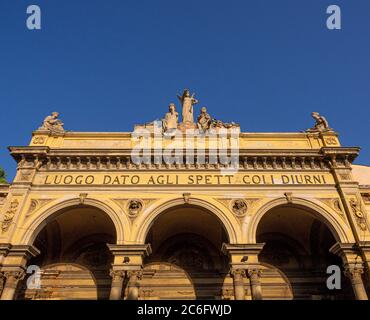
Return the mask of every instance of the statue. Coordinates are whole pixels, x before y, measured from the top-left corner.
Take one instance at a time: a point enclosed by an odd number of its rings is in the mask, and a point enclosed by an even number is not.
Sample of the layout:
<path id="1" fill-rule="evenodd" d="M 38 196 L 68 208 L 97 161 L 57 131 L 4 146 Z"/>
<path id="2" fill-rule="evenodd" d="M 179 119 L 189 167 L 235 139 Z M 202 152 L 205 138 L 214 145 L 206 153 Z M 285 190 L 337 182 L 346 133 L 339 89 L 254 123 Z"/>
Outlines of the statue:
<path id="1" fill-rule="evenodd" d="M 170 132 L 176 130 L 178 126 L 178 112 L 176 112 L 176 109 L 175 104 L 171 103 L 169 106 L 169 111 L 170 112 L 166 113 L 164 120 L 163 118 L 163 126 L 164 132 Z"/>
<path id="2" fill-rule="evenodd" d="M 58 119 L 59 113 L 57 112 L 53 112 L 52 114 L 48 116 L 44 119 L 43 124 L 39 129 L 40 130 L 48 130 L 54 132 L 64 132 L 63 123 Z"/>
<path id="3" fill-rule="evenodd" d="M 190 95 L 190 91 L 187 89 L 185 89 L 182 96 L 178 95 L 178 99 L 179 99 L 182 105 L 182 122 L 184 123 L 188 122 L 190 123 L 194 123 L 193 110 L 193 105 L 197 104 L 198 100 L 194 98 L 194 94 Z"/>
<path id="4" fill-rule="evenodd" d="M 313 128 L 306 130 L 309 132 L 319 132 L 332 131 L 332 130 L 329 126 L 328 122 L 324 116 L 322 116 L 317 112 L 312 112 L 312 116 L 315 120 L 316 122 Z"/>
<path id="5" fill-rule="evenodd" d="M 198 128 L 200 132 L 205 132 L 209 130 L 211 125 L 212 120 L 211 116 L 207 113 L 207 111 L 206 107 L 203 107 L 202 106 L 200 115 L 198 116 L 197 123 Z"/>

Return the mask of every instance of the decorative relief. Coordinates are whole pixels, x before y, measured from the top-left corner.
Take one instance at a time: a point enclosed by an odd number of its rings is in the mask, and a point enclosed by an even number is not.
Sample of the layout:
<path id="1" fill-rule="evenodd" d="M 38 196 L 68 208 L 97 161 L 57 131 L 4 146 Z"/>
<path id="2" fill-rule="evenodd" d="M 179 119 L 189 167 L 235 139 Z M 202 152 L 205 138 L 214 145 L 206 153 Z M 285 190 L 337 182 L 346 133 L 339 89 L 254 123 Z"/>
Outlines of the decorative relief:
<path id="1" fill-rule="evenodd" d="M 236 216 L 241 217 L 245 216 L 247 212 L 248 208 L 246 201 L 245 201 L 242 199 L 237 199 L 233 201 L 232 202 L 232 210 Z"/>
<path id="2" fill-rule="evenodd" d="M 10 203 L 10 207 L 9 208 L 4 215 L 4 217 L 1 226 L 2 233 L 6 233 L 9 229 L 12 222 L 19 206 L 19 201 L 16 199 Z"/>
<path id="3" fill-rule="evenodd" d="M 238 217 L 242 218 L 247 215 L 248 211 L 258 202 L 260 201 L 260 199 L 254 198 L 233 199 L 231 198 L 217 198 L 216 200 L 221 203 Z"/>
<path id="4" fill-rule="evenodd" d="M 153 202 L 158 199 L 153 198 L 145 199 L 137 199 L 121 198 L 119 199 L 111 199 L 115 202 L 120 206 L 123 211 L 127 213 L 127 214 L 131 219 L 135 219 L 141 212 Z"/>
<path id="5" fill-rule="evenodd" d="M 346 181 L 351 180 L 351 178 L 350 174 L 340 174 L 339 176 L 341 180 L 345 180 Z"/>
<path id="6" fill-rule="evenodd" d="M 353 198 L 349 200 L 349 203 L 353 213 L 356 219 L 356 221 L 361 230 L 366 231 L 367 229 L 367 227 L 366 220 L 361 208 L 361 204 L 359 202 L 356 198 Z"/>
<path id="7" fill-rule="evenodd" d="M 45 143 L 45 139 L 46 141 L 45 137 L 41 136 L 36 136 L 33 140 L 33 144 L 40 144 L 40 145 Z"/>
<path id="8" fill-rule="evenodd" d="M 130 217 L 137 217 L 140 212 L 141 212 L 143 208 L 143 204 L 141 200 L 135 199 L 129 201 L 127 207 L 127 211 Z"/>
<path id="9" fill-rule="evenodd" d="M 337 198 L 319 198 L 319 200 L 327 205 L 341 215 L 344 215 L 344 211 L 341 204 L 340 200 Z"/>
<path id="10" fill-rule="evenodd" d="M 29 216 L 34 213 L 34 212 L 42 207 L 54 199 L 31 199 L 31 202 L 26 214 L 26 216 Z"/>

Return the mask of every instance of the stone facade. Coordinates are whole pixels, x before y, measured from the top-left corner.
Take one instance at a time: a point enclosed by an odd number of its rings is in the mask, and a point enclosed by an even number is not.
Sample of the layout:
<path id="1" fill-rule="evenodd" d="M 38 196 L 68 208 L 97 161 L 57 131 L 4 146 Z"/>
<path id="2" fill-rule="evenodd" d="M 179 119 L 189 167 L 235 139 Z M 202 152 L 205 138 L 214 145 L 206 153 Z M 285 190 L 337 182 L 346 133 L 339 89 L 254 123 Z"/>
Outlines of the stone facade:
<path id="1" fill-rule="evenodd" d="M 354 172 L 367 169 L 351 165 L 359 153 L 359 148 L 341 146 L 337 133 L 330 129 L 293 133 L 239 133 L 237 172 L 219 173 L 224 167 L 218 157 L 216 162 L 209 161 L 212 139 L 206 136 L 194 143 L 206 150 L 205 162 L 190 164 L 182 160 L 171 164 L 155 163 L 136 164 L 132 160 L 132 150 L 142 141 L 130 133 L 65 132 L 55 115 L 53 119 L 59 130 L 47 130 L 51 120 L 47 117 L 45 126 L 34 132 L 29 146 L 8 148 L 18 164 L 16 177 L 11 184 L 0 187 L 0 290 L 2 299 L 272 299 L 366 299 L 370 285 L 370 234 L 369 225 L 370 203 L 370 178 L 360 185 Z M 326 267 L 335 264 L 342 268 L 342 289 L 331 291 L 326 288 Z M 29 286 L 29 265 L 38 267 L 39 285 Z M 174 141 L 170 138 L 162 140 L 165 146 Z M 205 131 L 207 122 L 202 122 L 202 135 Z M 232 138 L 227 138 L 225 143 L 230 144 Z"/>

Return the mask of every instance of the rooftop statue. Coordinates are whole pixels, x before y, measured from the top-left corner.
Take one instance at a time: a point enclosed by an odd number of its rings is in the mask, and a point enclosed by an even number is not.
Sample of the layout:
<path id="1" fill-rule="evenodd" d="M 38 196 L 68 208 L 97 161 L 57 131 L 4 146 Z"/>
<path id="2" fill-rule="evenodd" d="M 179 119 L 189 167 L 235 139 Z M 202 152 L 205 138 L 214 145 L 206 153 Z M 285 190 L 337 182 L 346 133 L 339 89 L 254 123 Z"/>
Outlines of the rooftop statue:
<path id="1" fill-rule="evenodd" d="M 210 129 L 212 120 L 211 116 L 207 113 L 207 111 L 206 107 L 203 107 L 202 106 L 200 115 L 199 115 L 197 120 L 197 124 L 199 131 L 204 133 Z"/>
<path id="2" fill-rule="evenodd" d="M 182 107 L 182 122 L 184 123 L 188 122 L 189 123 L 194 123 L 193 109 L 193 105 L 197 104 L 198 100 L 194 98 L 195 94 L 190 95 L 190 91 L 187 89 L 185 89 L 182 95 L 183 96 L 178 95 L 178 99 L 180 100 Z"/>
<path id="3" fill-rule="evenodd" d="M 313 128 L 306 130 L 309 132 L 320 132 L 333 131 L 329 126 L 328 122 L 325 117 L 321 115 L 317 112 L 312 112 L 312 116 L 315 120 L 316 122 Z"/>
<path id="4" fill-rule="evenodd" d="M 163 128 L 164 132 L 171 132 L 177 129 L 178 125 L 178 112 L 176 112 L 176 108 L 174 103 L 171 103 L 169 106 L 169 111 L 170 112 L 166 113 L 164 120 L 163 118 Z"/>
<path id="5" fill-rule="evenodd" d="M 59 113 L 57 112 L 53 112 L 52 114 L 48 116 L 44 119 L 43 124 L 39 129 L 40 130 L 48 130 L 54 132 L 63 132 L 65 131 L 63 127 L 64 124 L 58 119 L 59 115 Z"/>

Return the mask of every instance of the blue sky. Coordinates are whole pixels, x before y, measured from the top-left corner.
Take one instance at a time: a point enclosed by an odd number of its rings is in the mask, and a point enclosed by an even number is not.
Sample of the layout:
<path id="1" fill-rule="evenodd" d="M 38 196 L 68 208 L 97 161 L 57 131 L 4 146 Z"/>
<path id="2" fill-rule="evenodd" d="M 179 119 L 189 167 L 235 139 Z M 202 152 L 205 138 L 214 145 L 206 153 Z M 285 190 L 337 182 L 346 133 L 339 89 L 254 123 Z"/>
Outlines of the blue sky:
<path id="1" fill-rule="evenodd" d="M 370 164 L 369 114 L 370 102 L 370 1 L 366 0 L 253 0 L 208 1 L 146 0 L 0 0 L 0 97 L 1 117 L 0 138 L 0 163 L 12 178 L 15 172 L 15 163 L 7 152 L 7 145 L 28 145 L 33 130 L 39 127 L 44 117 L 54 110 L 59 111 L 67 130 L 84 131 L 131 131 L 135 124 L 161 118 L 167 110 L 169 102 L 177 102 L 176 95 L 186 86 L 196 93 L 201 105 L 207 106 L 209 113 L 216 118 L 240 123 L 244 132 L 300 131 L 312 126 L 311 111 L 318 111 L 326 116 L 331 126 L 339 132 L 342 144 L 348 146 L 362 146 L 362 152 L 356 163 Z M 326 8 L 331 4 L 338 4 L 342 10 L 342 31 L 329 31 L 326 27 Z M 42 11 L 42 31 L 31 31 L 26 28 L 26 7 L 31 4 L 38 4 Z"/>

